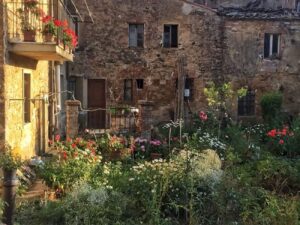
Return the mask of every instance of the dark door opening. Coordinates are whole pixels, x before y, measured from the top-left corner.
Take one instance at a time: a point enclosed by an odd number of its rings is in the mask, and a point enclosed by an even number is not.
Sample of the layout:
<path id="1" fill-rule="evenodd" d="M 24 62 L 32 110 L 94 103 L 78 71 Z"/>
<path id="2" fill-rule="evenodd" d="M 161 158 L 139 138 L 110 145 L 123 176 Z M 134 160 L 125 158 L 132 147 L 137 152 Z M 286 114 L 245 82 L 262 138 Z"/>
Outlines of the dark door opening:
<path id="1" fill-rule="evenodd" d="M 105 91 L 106 83 L 104 79 L 89 79 L 88 82 L 88 108 L 91 109 L 104 109 L 102 110 L 100 110 L 88 112 L 88 128 L 91 129 L 105 129 L 106 127 L 106 111 L 104 110 L 106 108 L 106 98 Z"/>

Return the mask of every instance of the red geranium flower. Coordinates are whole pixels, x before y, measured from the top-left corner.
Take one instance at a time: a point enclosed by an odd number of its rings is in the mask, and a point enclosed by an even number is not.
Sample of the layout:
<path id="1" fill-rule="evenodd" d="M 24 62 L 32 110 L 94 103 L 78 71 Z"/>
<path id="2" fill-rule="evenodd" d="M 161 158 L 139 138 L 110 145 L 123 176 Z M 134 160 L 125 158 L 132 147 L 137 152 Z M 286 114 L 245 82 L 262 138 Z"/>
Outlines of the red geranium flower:
<path id="1" fill-rule="evenodd" d="M 270 137 L 275 137 L 277 133 L 276 129 L 274 129 L 270 131 L 266 134 Z"/>
<path id="2" fill-rule="evenodd" d="M 55 141 L 58 142 L 59 142 L 61 137 L 59 136 L 61 135 L 56 135 L 55 137 Z"/>

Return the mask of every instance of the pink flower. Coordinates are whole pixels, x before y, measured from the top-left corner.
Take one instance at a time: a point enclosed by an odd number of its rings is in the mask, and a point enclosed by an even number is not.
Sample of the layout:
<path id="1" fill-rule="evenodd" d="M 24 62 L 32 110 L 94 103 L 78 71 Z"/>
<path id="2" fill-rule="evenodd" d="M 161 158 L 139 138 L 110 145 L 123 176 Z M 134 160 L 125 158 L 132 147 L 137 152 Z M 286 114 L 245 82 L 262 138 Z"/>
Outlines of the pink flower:
<path id="1" fill-rule="evenodd" d="M 207 114 L 203 111 L 200 111 L 199 113 L 199 117 L 201 121 L 206 121 L 208 118 Z"/>
<path id="2" fill-rule="evenodd" d="M 281 139 L 279 142 L 280 145 L 283 145 L 284 144 L 284 140 Z"/>
<path id="3" fill-rule="evenodd" d="M 58 142 L 59 142 L 61 137 L 59 136 L 61 135 L 56 135 L 55 137 L 55 141 Z"/>

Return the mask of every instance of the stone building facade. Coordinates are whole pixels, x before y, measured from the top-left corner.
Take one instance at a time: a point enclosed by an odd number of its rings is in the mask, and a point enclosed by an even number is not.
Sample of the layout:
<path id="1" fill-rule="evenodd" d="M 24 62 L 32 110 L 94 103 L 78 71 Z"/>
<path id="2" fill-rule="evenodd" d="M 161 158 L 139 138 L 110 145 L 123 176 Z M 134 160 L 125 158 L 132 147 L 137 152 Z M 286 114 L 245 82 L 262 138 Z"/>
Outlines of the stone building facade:
<path id="1" fill-rule="evenodd" d="M 59 0 L 51 1 L 51 3 L 47 0 L 40 0 L 36 6 L 27 6 L 23 0 L 3 0 L 0 5 L 1 18 L 0 21 L 0 34 L 1 38 L 0 47 L 0 150 L 2 151 L 5 143 L 9 144 L 12 148 L 18 151 L 24 159 L 46 152 L 48 147 L 48 141 L 54 134 L 58 127 L 59 104 L 61 104 L 59 100 L 61 91 L 58 83 L 60 80 L 60 68 L 64 61 L 73 61 L 73 53 L 65 49 L 55 40 L 49 41 L 45 40 L 41 32 L 43 25 L 41 21 L 42 15 L 49 15 L 61 20 L 65 19 L 69 21 L 69 26 L 73 26 L 71 15 L 66 10 L 67 6 L 63 7 L 64 2 Z M 25 40 L 24 26 L 33 26 L 36 30 L 35 40 Z M 32 8 L 40 13 L 32 13 Z"/>
<path id="2" fill-rule="evenodd" d="M 208 81 L 232 81 L 236 89 L 245 86 L 249 86 L 249 96 L 240 101 L 234 100 L 231 115 L 237 119 L 260 116 L 259 101 L 262 94 L 274 90 L 282 91 L 284 95 L 284 108 L 286 112 L 295 115 L 299 113 L 298 88 L 299 84 L 299 27 L 300 23 L 295 0 L 279 1 L 272 5 L 269 1 L 209 1 L 157 0 L 150 1 L 142 0 L 127 0 L 123 1 L 115 0 L 88 0 L 95 23 L 81 26 L 80 42 L 75 61 L 69 68 L 69 79 L 76 98 L 81 101 L 83 107 L 92 109 L 96 108 L 107 109 L 114 105 L 137 106 L 138 100 L 147 100 L 155 102 L 152 114 L 156 123 L 176 118 L 181 96 L 184 95 L 184 107 L 185 119 L 192 114 L 205 109 L 207 105 L 203 91 Z M 95 112 L 93 116 L 83 113 L 82 127 L 99 128 L 109 127 L 109 122 L 105 116 Z M 95 126 L 91 122 L 96 118 L 105 121 Z M 186 81 L 182 85 L 182 76 Z"/>

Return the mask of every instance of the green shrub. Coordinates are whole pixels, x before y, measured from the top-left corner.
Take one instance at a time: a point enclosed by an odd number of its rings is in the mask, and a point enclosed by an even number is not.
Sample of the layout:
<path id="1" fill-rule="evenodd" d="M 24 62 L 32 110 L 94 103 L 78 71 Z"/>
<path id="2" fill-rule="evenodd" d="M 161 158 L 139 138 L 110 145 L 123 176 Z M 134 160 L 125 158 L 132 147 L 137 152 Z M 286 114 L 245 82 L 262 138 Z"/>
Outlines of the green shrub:
<path id="1" fill-rule="evenodd" d="M 283 99 L 283 97 L 281 93 L 277 92 L 269 92 L 271 93 L 264 94 L 261 99 L 260 102 L 261 107 L 262 111 L 262 115 L 264 119 L 267 123 L 272 124 L 276 122 L 279 118 L 281 110 Z"/>

